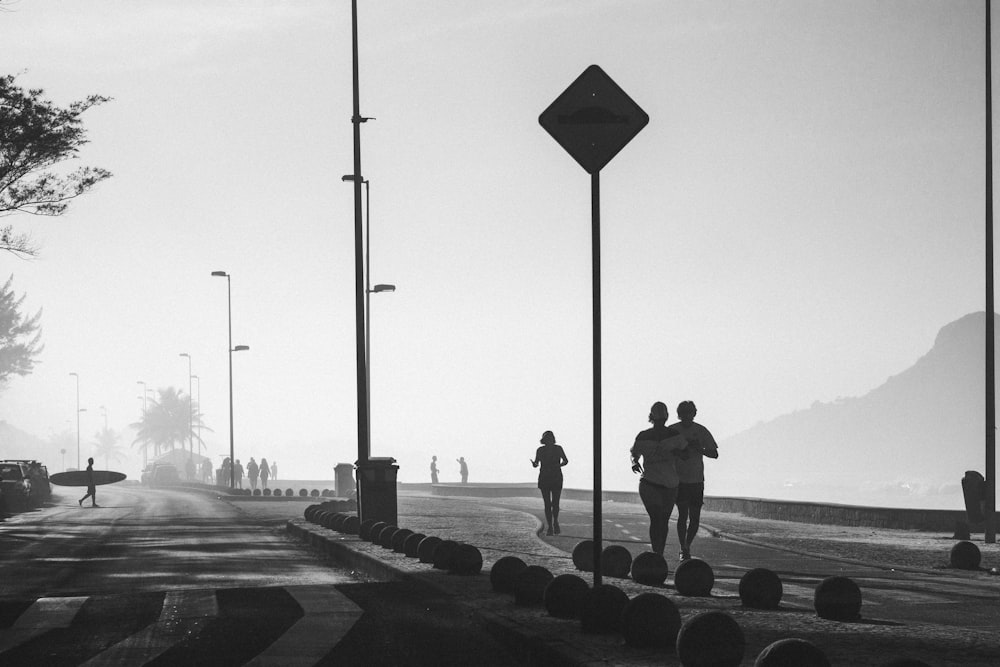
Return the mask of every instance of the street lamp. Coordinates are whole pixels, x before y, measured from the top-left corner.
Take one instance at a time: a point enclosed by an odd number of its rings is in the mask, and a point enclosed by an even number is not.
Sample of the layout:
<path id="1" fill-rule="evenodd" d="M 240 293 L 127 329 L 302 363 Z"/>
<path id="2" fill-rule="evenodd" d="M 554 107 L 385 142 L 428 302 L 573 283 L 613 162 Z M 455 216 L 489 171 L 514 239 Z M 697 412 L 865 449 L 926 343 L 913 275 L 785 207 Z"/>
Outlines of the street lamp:
<path id="1" fill-rule="evenodd" d="M 229 405 L 230 427 L 230 483 L 231 489 L 235 489 L 235 472 L 234 439 L 233 394 L 232 353 L 249 350 L 249 346 L 243 345 L 239 345 L 233 348 L 232 343 L 231 291 L 231 275 L 224 271 L 214 271 L 210 274 L 215 277 L 227 277 L 227 283 L 228 335 L 228 343 L 227 347 L 229 366 Z"/>
<path id="2" fill-rule="evenodd" d="M 81 413 L 79 402 L 79 375 L 75 371 L 68 374 L 76 378 L 76 428 L 77 450 L 77 468 L 79 471 L 80 465 L 80 411 Z"/>
<path id="3" fill-rule="evenodd" d="M 200 410 L 201 408 L 200 397 L 200 377 L 197 375 L 193 375 L 191 379 L 197 380 L 197 413 L 201 418 L 201 414 Z M 201 424 L 201 419 L 200 417 L 199 422 L 197 426 L 197 432 L 199 443 L 199 454 L 201 454 L 203 445 L 202 440 L 200 436 Z"/>
<path id="4" fill-rule="evenodd" d="M 193 417 L 192 379 L 192 359 L 189 353 L 180 353 L 179 356 L 188 358 L 189 368 L 189 441 L 190 445 L 189 450 L 189 461 L 193 454 L 193 440 L 194 436 Z"/>
<path id="5" fill-rule="evenodd" d="M 365 316 L 364 320 L 365 338 L 365 386 L 367 441 L 366 451 L 370 454 L 371 431 L 370 420 L 371 415 L 370 380 L 371 361 L 370 344 L 371 317 L 370 304 L 370 294 L 384 292 L 395 292 L 395 285 L 389 284 L 377 284 L 373 289 L 370 284 L 370 201 L 369 180 L 365 179 L 361 181 L 365 188 Z M 355 182 L 355 175 L 342 175 L 342 182 Z"/>

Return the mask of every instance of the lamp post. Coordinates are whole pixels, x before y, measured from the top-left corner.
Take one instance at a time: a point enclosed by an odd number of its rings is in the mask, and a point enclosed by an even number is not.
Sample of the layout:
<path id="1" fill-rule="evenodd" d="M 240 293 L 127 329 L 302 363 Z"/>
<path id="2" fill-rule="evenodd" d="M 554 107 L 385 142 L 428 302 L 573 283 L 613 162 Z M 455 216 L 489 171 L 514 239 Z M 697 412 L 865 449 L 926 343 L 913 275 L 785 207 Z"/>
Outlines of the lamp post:
<path id="1" fill-rule="evenodd" d="M 137 381 L 137 384 L 142 385 L 143 389 L 142 395 L 139 397 L 142 401 L 142 419 L 145 420 L 147 409 L 146 396 L 147 398 L 147 391 L 146 382 L 142 381 Z M 143 468 L 145 469 L 148 463 L 148 445 L 143 447 Z"/>
<path id="2" fill-rule="evenodd" d="M 232 345 L 231 289 L 231 276 L 225 271 L 214 271 L 210 274 L 215 277 L 227 277 L 228 340 L 227 346 L 229 367 L 229 406 L 230 428 L 230 485 L 231 489 L 235 489 L 235 468 L 234 445 L 234 426 L 233 393 L 232 354 L 235 351 L 240 351 L 249 350 L 248 346 L 242 345 L 238 346 L 234 349 Z"/>
<path id="3" fill-rule="evenodd" d="M 77 451 L 77 465 L 76 467 L 79 471 L 80 465 L 80 411 L 81 413 L 79 402 L 79 375 L 75 371 L 68 374 L 76 378 L 76 429 Z"/>
<path id="4" fill-rule="evenodd" d="M 365 336 L 365 372 L 366 384 L 365 388 L 366 408 L 366 420 L 368 443 L 368 450 L 370 455 L 371 428 L 370 424 L 371 410 L 371 399 L 370 394 L 371 382 L 370 377 L 371 363 L 370 343 L 371 321 L 370 298 L 371 293 L 390 292 L 395 292 L 395 285 L 389 284 L 377 284 L 373 289 L 370 284 L 370 201 L 369 180 L 365 178 L 362 182 L 365 187 L 365 278 L 365 316 L 364 320 Z M 351 182 L 355 180 L 354 175 L 343 175 L 342 181 Z"/>
<path id="5" fill-rule="evenodd" d="M 201 454 L 203 444 L 200 436 L 201 424 L 201 414 L 200 410 L 201 406 L 200 399 L 200 377 L 194 374 L 191 378 L 197 381 L 197 413 L 199 417 L 199 421 L 197 425 L 197 433 L 199 444 L 199 454 Z"/>
<path id="6" fill-rule="evenodd" d="M 192 359 L 189 353 L 180 353 L 179 356 L 188 358 L 189 368 L 189 446 L 189 460 L 193 455 L 193 441 L 194 437 L 193 416 L 192 380 Z"/>

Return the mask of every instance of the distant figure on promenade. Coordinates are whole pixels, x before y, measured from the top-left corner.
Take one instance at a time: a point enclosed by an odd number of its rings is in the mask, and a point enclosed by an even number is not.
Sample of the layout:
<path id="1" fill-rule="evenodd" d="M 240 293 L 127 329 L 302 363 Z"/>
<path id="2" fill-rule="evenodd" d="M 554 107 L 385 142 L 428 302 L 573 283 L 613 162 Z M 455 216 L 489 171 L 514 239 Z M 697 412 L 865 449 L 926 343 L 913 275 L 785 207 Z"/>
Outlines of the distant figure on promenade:
<path id="1" fill-rule="evenodd" d="M 211 483 L 212 479 L 212 465 L 210 459 L 206 459 L 202 462 L 201 469 L 201 481 L 204 483 Z"/>
<path id="2" fill-rule="evenodd" d="M 700 424 L 693 421 L 698 411 L 693 401 L 683 401 L 677 407 L 677 416 L 680 421 L 668 427 L 678 431 L 688 438 L 695 437 L 697 441 L 687 447 L 677 461 L 677 468 L 679 483 L 676 503 L 678 512 L 677 530 L 680 547 L 680 557 L 682 561 L 690 558 L 690 546 L 700 526 L 700 515 L 704 500 L 704 457 L 718 459 L 718 446 L 709 430 Z"/>
<path id="3" fill-rule="evenodd" d="M 193 457 L 189 457 L 185 465 L 186 478 L 191 481 L 194 481 L 196 476 L 196 465 L 194 462 Z"/>
<path id="4" fill-rule="evenodd" d="M 225 486 L 229 486 L 232 482 L 233 473 L 231 461 L 230 457 L 225 457 L 220 468 L 220 477 L 217 481 L 219 485 Z"/>
<path id="5" fill-rule="evenodd" d="M 466 484 L 468 479 L 468 467 L 464 457 L 460 457 L 457 461 L 460 466 L 461 484 Z"/>
<path id="6" fill-rule="evenodd" d="M 677 456 L 688 444 L 688 440 L 676 430 L 666 427 L 666 422 L 669 417 L 668 409 L 663 402 L 656 402 L 651 407 L 648 419 L 654 426 L 639 433 L 631 450 L 632 470 L 640 475 L 639 494 L 650 520 L 649 534 L 652 551 L 663 556 L 669 531 L 669 520 L 674 508 L 679 480 L 676 465 Z"/>
<path id="7" fill-rule="evenodd" d="M 267 489 L 268 485 L 267 483 L 269 478 L 271 474 L 269 466 L 266 460 L 266 458 L 262 458 L 260 464 L 259 471 L 261 482 L 263 489 Z"/>
<path id="8" fill-rule="evenodd" d="M 99 507 L 96 503 L 96 486 L 93 473 L 93 465 L 94 461 L 93 458 L 88 458 L 88 465 L 86 469 L 87 477 L 87 494 L 77 502 L 82 508 L 82 502 L 89 497 L 92 499 L 92 507 Z"/>
<path id="9" fill-rule="evenodd" d="M 256 490 L 258 481 L 259 471 L 259 467 L 252 456 L 247 465 L 246 471 L 251 490 Z"/>
<path id="10" fill-rule="evenodd" d="M 538 479 L 538 484 L 543 500 L 545 517 L 547 524 L 547 535 L 560 534 L 560 528 L 558 520 L 559 512 L 559 503 L 563 482 L 561 467 L 569 463 L 562 447 L 558 445 L 552 431 L 545 431 L 540 439 L 541 447 L 537 448 L 535 457 L 531 462 L 533 466 L 537 468 L 541 466 Z"/>
<path id="11" fill-rule="evenodd" d="M 272 461 L 270 465 L 270 479 L 275 482 L 278 478 L 277 465 L 276 461 Z"/>
<path id="12" fill-rule="evenodd" d="M 437 457 L 432 455 L 432 461 L 430 465 L 431 481 L 432 484 L 437 484 L 439 480 L 438 476 Z"/>
<path id="13" fill-rule="evenodd" d="M 243 485 L 244 469 L 239 459 L 236 459 L 234 470 L 235 476 L 236 488 L 242 489 Z"/>

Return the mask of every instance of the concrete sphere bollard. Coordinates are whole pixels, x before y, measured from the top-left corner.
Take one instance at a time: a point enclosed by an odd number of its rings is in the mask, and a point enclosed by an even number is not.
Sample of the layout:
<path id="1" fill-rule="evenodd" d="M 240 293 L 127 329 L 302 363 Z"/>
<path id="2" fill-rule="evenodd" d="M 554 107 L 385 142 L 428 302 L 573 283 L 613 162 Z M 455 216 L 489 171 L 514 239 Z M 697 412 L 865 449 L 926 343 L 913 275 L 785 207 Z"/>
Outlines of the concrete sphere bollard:
<path id="1" fill-rule="evenodd" d="M 377 544 L 386 549 L 392 549 L 392 540 L 396 532 L 400 530 L 398 526 L 388 526 L 380 532 L 377 538 Z"/>
<path id="2" fill-rule="evenodd" d="M 345 532 L 345 525 L 349 515 L 342 512 L 338 512 L 335 517 L 332 523 L 332 529 L 336 531 L 341 533 Z"/>
<path id="3" fill-rule="evenodd" d="M 628 601 L 622 612 L 622 631 L 626 644 L 640 648 L 674 647 L 681 624 L 681 617 L 677 606 L 665 595 L 650 592 L 643 593 Z"/>
<path id="4" fill-rule="evenodd" d="M 814 599 L 814 606 L 818 616 L 825 619 L 840 621 L 852 621 L 860 618 L 860 611 L 862 604 L 862 595 L 860 589 L 854 581 L 849 578 L 841 576 L 832 576 L 822 580 L 815 590 Z"/>
<path id="5" fill-rule="evenodd" d="M 451 564 L 449 571 L 455 574 L 462 575 L 473 575 L 478 574 L 482 571 L 483 559 L 481 553 L 477 547 L 469 544 L 460 544 L 453 554 Z"/>
<path id="6" fill-rule="evenodd" d="M 308 491 L 307 489 L 303 488 L 299 490 L 299 496 L 302 497 L 307 497 L 309 496 Z"/>
<path id="7" fill-rule="evenodd" d="M 661 555 L 654 552 L 644 552 L 635 557 L 631 566 L 631 576 L 634 581 L 641 584 L 655 586 L 663 585 L 669 574 L 669 568 L 665 558 Z"/>
<path id="8" fill-rule="evenodd" d="M 683 623 L 677 637 L 676 653 L 683 667 L 737 667 L 743 660 L 746 645 L 744 633 L 736 621 L 726 613 L 719 611 L 711 611 L 698 614 Z"/>
<path id="9" fill-rule="evenodd" d="M 710 596 L 714 581 L 714 572 L 708 563 L 700 559 L 693 558 L 680 563 L 674 573 L 674 584 L 678 594 L 689 597 L 705 597 Z"/>
<path id="10" fill-rule="evenodd" d="M 739 595 L 744 606 L 752 608 L 773 610 L 778 608 L 783 594 L 782 582 L 777 574 L 767 568 L 755 568 L 745 573 L 740 580 L 739 589 Z"/>
<path id="11" fill-rule="evenodd" d="M 433 552 L 433 562 L 432 564 L 435 569 L 450 570 L 454 559 L 455 552 L 459 546 L 459 542 L 451 540 L 444 540 L 437 545 Z"/>
<path id="12" fill-rule="evenodd" d="M 304 509 L 303 515 L 306 521 L 312 522 L 312 517 L 315 512 L 320 509 L 321 506 L 318 504 L 311 504 Z"/>
<path id="13" fill-rule="evenodd" d="M 262 494 L 261 489 L 253 489 L 252 491 L 252 495 L 255 496 L 261 496 Z"/>
<path id="14" fill-rule="evenodd" d="M 555 577 L 546 587 L 543 594 L 544 605 L 549 615 L 554 617 L 567 619 L 578 618 L 584 598 L 589 590 L 589 585 L 579 576 L 572 574 L 563 574 Z"/>
<path id="15" fill-rule="evenodd" d="M 282 496 L 282 492 L 280 488 L 277 488 L 273 490 L 273 496 L 276 497 L 280 497 Z"/>
<path id="16" fill-rule="evenodd" d="M 343 532 L 346 534 L 359 535 L 360 529 L 360 520 L 358 516 L 351 514 L 343 521 Z"/>
<path id="17" fill-rule="evenodd" d="M 954 568 L 966 570 L 978 570 L 981 562 L 981 552 L 977 545 L 969 541 L 960 541 L 953 546 L 950 552 L 950 565 Z"/>
<path id="18" fill-rule="evenodd" d="M 434 552 L 437 546 L 442 542 L 441 538 L 434 536 L 428 536 L 420 541 L 417 552 L 420 563 L 430 564 L 434 564 Z"/>
<path id="19" fill-rule="evenodd" d="M 583 540 L 576 545 L 572 553 L 572 559 L 575 567 L 579 570 L 586 572 L 592 572 L 594 568 L 593 554 L 594 544 L 592 540 Z"/>
<path id="20" fill-rule="evenodd" d="M 544 592 L 546 587 L 554 578 L 550 571 L 544 567 L 532 565 L 527 567 L 516 576 L 514 582 L 514 602 L 518 605 L 530 605 L 541 604 L 544 600 Z"/>
<path id="21" fill-rule="evenodd" d="M 584 599 L 580 614 L 582 631 L 587 634 L 606 634 L 618 632 L 621 628 L 622 613 L 629 600 L 626 593 L 613 585 L 604 584 L 591 588 Z"/>
<path id="22" fill-rule="evenodd" d="M 389 525 L 389 524 L 383 521 L 377 521 L 369 527 L 367 537 L 362 537 L 369 542 L 375 542 L 377 539 L 381 531 Z"/>
<path id="23" fill-rule="evenodd" d="M 396 531 L 392 536 L 391 547 L 394 552 L 403 553 L 405 540 L 415 533 L 412 530 L 403 528 Z"/>
<path id="24" fill-rule="evenodd" d="M 325 528 L 332 528 L 332 523 L 336 513 L 326 510 L 318 514 L 319 524 Z"/>
<path id="25" fill-rule="evenodd" d="M 310 496 L 313 497 L 319 497 L 320 494 L 318 489 L 312 489 L 310 492 Z"/>
<path id="26" fill-rule="evenodd" d="M 830 662 L 822 651 L 813 643 L 803 639 L 795 638 L 788 638 L 774 642 L 768 646 L 759 654 L 754 663 L 754 667 L 830 667 Z"/>
<path id="27" fill-rule="evenodd" d="M 271 496 L 272 492 L 273 491 L 269 488 L 264 488 L 262 494 L 263 496 L 267 497 Z"/>
<path id="28" fill-rule="evenodd" d="M 403 545 L 403 552 L 405 556 L 412 558 L 418 557 L 418 551 L 420 542 L 428 536 L 422 533 L 414 533 L 405 539 Z"/>
<path id="29" fill-rule="evenodd" d="M 290 497 L 294 496 L 294 492 L 292 488 L 287 488 L 284 493 L 285 496 Z"/>
<path id="30" fill-rule="evenodd" d="M 601 554 L 601 566 L 602 574 L 609 577 L 620 578 L 627 578 L 632 564 L 632 557 L 630 552 L 624 547 L 620 545 L 610 545 L 603 550 Z"/>
<path id="31" fill-rule="evenodd" d="M 361 523 L 359 529 L 359 537 L 364 540 L 368 540 L 369 538 L 371 529 L 378 521 L 374 519 L 367 519 Z"/>
<path id="32" fill-rule="evenodd" d="M 512 594 L 514 591 L 514 583 L 516 578 L 527 566 L 523 560 L 515 556 L 504 556 L 497 560 L 492 567 L 490 573 L 490 580 L 493 590 L 498 593 L 503 593 Z"/>

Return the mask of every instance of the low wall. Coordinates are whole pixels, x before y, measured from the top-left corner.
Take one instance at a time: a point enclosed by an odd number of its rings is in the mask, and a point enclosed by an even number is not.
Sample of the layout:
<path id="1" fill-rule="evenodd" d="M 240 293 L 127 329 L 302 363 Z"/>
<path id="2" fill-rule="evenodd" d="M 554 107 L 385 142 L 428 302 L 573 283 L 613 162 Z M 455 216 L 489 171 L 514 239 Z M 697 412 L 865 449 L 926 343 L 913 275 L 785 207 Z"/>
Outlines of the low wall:
<path id="1" fill-rule="evenodd" d="M 953 533 L 958 522 L 968 522 L 965 512 L 954 510 L 868 507 L 862 506 L 752 498 L 705 496 L 705 511 L 736 513 L 755 518 L 791 521 L 815 524 L 854 526 Z M 406 485 L 430 490 L 433 495 L 443 496 L 510 497 L 535 497 L 539 492 L 533 483 L 501 485 L 471 484 Z M 630 503 L 640 503 L 638 492 L 602 491 L 603 501 Z M 566 489 L 562 493 L 563 498 L 575 500 L 592 500 L 592 491 L 585 489 Z"/>

